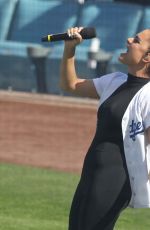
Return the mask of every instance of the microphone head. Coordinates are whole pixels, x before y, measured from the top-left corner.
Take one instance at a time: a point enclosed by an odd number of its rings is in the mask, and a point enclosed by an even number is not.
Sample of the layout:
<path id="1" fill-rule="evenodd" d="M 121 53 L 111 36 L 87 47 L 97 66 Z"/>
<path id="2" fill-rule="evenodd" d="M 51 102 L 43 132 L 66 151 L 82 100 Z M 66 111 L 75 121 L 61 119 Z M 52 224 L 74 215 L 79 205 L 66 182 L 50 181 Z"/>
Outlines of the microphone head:
<path id="1" fill-rule="evenodd" d="M 94 27 L 86 27 L 82 29 L 80 33 L 83 39 L 91 39 L 96 37 L 96 31 Z"/>

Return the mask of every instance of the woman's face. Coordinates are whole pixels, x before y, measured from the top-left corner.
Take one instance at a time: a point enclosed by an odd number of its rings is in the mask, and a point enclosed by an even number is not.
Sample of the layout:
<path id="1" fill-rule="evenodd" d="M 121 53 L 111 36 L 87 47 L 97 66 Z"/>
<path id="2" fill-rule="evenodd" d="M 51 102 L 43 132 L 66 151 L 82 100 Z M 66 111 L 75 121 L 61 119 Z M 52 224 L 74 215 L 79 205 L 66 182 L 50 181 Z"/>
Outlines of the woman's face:
<path id="1" fill-rule="evenodd" d="M 129 66 L 137 67 L 137 68 L 143 65 L 144 64 L 143 59 L 144 58 L 145 58 L 150 47 L 150 30 L 145 30 L 139 33 L 133 38 L 128 38 L 127 41 L 127 52 L 123 53 L 120 54 L 119 61 Z"/>

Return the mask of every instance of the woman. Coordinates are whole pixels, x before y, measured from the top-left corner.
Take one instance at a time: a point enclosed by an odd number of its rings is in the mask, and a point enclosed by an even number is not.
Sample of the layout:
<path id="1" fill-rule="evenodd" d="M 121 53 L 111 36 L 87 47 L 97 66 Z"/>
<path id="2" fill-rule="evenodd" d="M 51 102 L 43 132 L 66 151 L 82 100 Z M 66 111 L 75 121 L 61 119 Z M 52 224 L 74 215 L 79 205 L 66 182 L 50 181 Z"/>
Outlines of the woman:
<path id="1" fill-rule="evenodd" d="M 134 37 L 127 39 L 127 52 L 120 54 L 119 61 L 128 66 L 128 75 L 118 72 L 106 75 L 92 80 L 82 79 L 78 77 L 75 68 L 75 52 L 76 46 L 82 42 L 82 38 L 79 34 L 83 27 L 76 27 L 68 30 L 68 34 L 75 39 L 65 42 L 64 52 L 61 64 L 61 78 L 60 82 L 63 89 L 76 95 L 93 98 L 100 99 L 100 104 L 97 115 L 97 129 L 93 140 L 85 158 L 80 181 L 76 190 L 71 207 L 69 222 L 69 230 L 112 230 L 120 214 L 127 206 L 136 207 L 150 207 L 150 152 L 149 148 L 150 138 L 150 96 L 149 92 L 150 88 L 150 30 L 148 29 L 141 32 Z"/>

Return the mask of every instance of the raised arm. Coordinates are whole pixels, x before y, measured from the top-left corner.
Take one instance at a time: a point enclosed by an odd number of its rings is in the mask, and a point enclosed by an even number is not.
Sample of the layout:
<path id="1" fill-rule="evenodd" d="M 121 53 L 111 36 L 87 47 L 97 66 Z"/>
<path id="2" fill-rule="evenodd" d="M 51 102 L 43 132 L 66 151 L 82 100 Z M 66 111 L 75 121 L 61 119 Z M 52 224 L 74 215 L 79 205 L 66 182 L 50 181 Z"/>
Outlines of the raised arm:
<path id="1" fill-rule="evenodd" d="M 80 44 L 83 40 L 80 34 L 79 33 L 82 29 L 82 27 L 79 28 L 75 27 L 77 28 L 72 28 L 68 30 L 68 35 L 69 33 L 71 37 L 72 36 L 76 39 L 74 39 L 70 41 L 65 41 L 63 57 L 61 62 L 60 73 L 60 85 L 63 90 L 71 93 L 75 95 L 81 96 L 84 97 L 95 98 L 95 99 L 99 98 L 92 80 L 78 78 L 75 67 L 75 52 L 76 46 Z"/>

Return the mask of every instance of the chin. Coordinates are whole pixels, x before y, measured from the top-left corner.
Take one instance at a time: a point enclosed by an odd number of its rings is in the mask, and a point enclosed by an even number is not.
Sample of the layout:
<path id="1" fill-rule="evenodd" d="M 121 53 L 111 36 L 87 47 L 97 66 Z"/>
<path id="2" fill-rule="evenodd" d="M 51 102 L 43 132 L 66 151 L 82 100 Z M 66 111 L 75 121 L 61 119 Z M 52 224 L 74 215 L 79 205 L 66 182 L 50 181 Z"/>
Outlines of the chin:
<path id="1" fill-rule="evenodd" d="M 127 60 L 126 55 L 128 53 L 121 53 L 119 57 L 118 56 L 118 61 L 122 63 L 123 64 L 127 64 Z"/>

